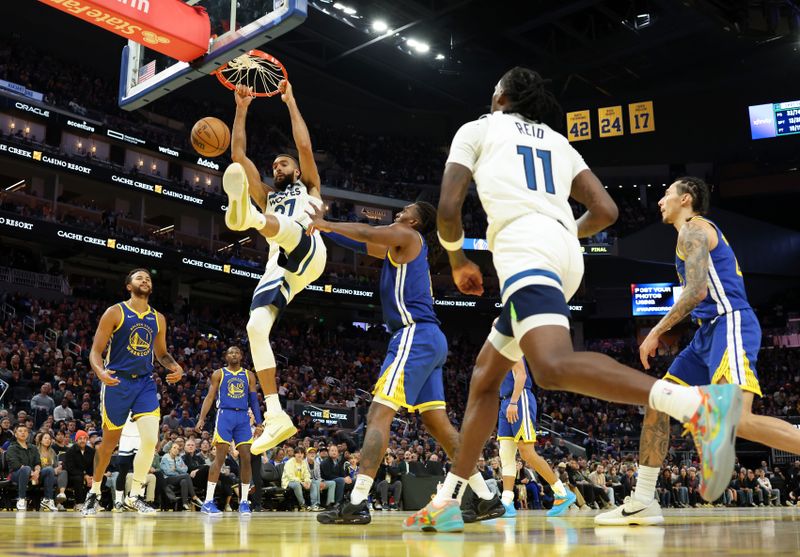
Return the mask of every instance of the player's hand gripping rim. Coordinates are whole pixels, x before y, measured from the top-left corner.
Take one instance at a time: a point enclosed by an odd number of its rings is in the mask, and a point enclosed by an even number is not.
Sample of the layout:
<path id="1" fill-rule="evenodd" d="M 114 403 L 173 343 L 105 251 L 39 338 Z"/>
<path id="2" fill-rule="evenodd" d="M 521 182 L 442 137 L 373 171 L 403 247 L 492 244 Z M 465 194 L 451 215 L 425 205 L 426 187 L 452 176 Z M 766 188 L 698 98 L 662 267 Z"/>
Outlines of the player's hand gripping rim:
<path id="1" fill-rule="evenodd" d="M 238 108 L 248 108 L 254 98 L 254 93 L 250 87 L 242 84 L 237 84 L 235 91 L 235 101 Z"/>

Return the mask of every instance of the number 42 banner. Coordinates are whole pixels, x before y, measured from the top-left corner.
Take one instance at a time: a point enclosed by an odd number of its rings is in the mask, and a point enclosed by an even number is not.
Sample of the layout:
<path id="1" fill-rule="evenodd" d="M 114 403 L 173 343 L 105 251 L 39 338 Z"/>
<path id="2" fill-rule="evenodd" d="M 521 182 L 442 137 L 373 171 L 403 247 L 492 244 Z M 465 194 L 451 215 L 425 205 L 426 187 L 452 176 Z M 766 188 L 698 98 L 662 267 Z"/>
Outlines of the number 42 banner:
<path id="1" fill-rule="evenodd" d="M 582 110 L 584 111 L 569 112 L 566 114 L 567 126 L 567 137 L 570 142 L 588 140 L 592 137 L 591 133 L 590 110 Z"/>

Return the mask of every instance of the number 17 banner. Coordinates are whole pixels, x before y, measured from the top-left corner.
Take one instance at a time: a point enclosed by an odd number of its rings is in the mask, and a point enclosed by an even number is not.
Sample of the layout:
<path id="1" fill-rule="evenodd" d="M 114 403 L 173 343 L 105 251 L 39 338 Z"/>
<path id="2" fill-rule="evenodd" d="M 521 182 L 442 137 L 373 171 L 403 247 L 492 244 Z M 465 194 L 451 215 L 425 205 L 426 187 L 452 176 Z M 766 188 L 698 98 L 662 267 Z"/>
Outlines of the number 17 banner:
<path id="1" fill-rule="evenodd" d="M 655 131 L 653 101 L 645 101 L 643 102 L 633 103 L 628 105 L 629 111 L 629 117 L 630 133 L 634 134 L 641 133 L 651 132 Z"/>

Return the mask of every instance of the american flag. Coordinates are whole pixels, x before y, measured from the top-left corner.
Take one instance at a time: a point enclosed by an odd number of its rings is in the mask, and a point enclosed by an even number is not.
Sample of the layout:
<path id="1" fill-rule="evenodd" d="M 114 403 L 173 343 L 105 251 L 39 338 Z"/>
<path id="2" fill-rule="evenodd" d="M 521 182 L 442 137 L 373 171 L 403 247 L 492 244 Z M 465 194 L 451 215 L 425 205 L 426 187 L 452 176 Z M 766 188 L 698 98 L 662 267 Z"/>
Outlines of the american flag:
<path id="1" fill-rule="evenodd" d="M 138 83 L 141 83 L 151 78 L 155 75 L 155 59 L 139 69 L 138 76 Z"/>

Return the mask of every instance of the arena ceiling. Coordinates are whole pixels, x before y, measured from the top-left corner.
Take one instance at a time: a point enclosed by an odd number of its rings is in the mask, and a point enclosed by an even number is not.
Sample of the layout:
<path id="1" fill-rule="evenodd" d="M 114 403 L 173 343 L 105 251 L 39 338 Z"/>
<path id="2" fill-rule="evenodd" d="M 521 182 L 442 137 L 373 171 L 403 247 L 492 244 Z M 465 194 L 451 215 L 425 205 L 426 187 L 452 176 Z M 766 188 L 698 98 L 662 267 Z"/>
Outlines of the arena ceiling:
<path id="1" fill-rule="evenodd" d="M 320 95 L 334 88 L 352 98 L 367 98 L 395 110 L 436 111 L 446 107 L 455 111 L 473 112 L 487 104 L 494 84 L 504 71 L 515 65 L 528 65 L 553 81 L 553 88 L 563 100 L 609 98 L 632 91 L 689 86 L 702 77 L 705 87 L 746 69 L 775 67 L 775 52 L 797 52 L 799 41 L 800 4 L 792 0 L 534 0 L 503 2 L 474 0 L 309 0 L 309 17 L 303 25 L 266 47 Z M 11 38 L 76 57 L 116 80 L 122 40 L 37 2 L 2 2 L 0 16 L 17 23 Z M 421 54 L 408 46 L 408 39 L 426 43 L 430 51 Z M 376 33 L 371 26 L 377 20 L 383 20 L 394 33 Z M 41 33 L 42 29 L 60 29 L 60 33 Z"/>

